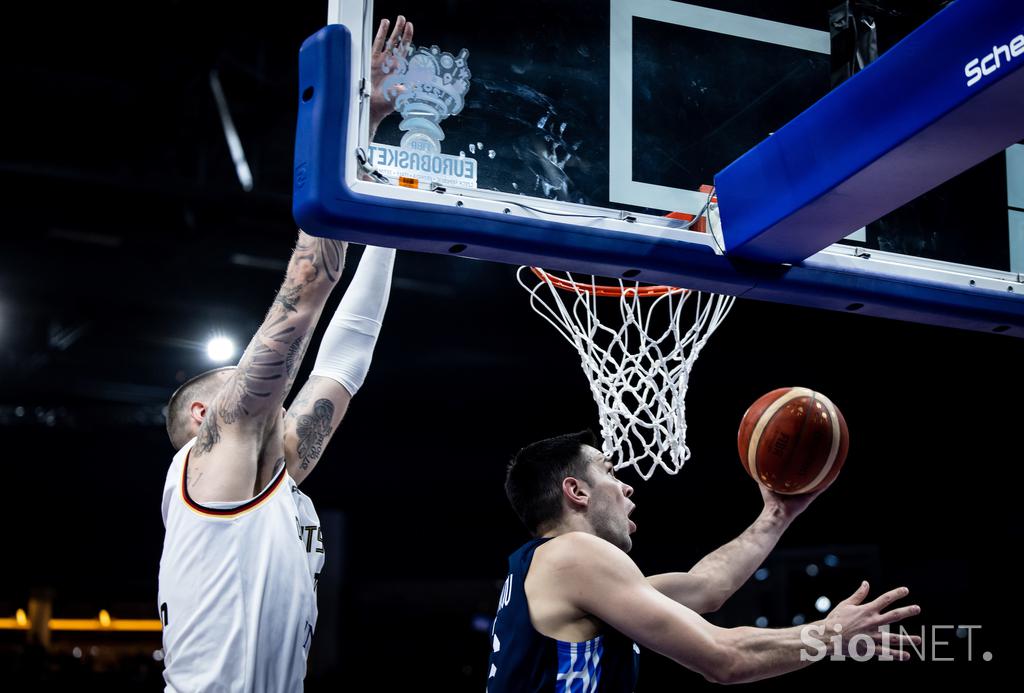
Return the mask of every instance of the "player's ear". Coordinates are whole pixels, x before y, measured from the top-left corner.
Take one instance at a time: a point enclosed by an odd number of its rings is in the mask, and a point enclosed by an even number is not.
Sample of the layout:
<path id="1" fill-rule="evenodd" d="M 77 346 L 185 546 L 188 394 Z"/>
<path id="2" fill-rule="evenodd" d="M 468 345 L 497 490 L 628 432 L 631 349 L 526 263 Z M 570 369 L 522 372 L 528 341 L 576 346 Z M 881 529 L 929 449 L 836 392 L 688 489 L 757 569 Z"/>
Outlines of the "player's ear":
<path id="1" fill-rule="evenodd" d="M 570 476 L 563 479 L 562 484 L 562 489 L 563 497 L 569 502 L 571 506 L 581 508 L 586 507 L 589 503 L 589 488 L 587 484 L 575 477 Z"/>
<path id="2" fill-rule="evenodd" d="M 190 406 L 189 412 L 191 419 L 198 424 L 202 424 L 206 414 L 207 408 L 205 404 L 198 401 L 193 401 Z"/>

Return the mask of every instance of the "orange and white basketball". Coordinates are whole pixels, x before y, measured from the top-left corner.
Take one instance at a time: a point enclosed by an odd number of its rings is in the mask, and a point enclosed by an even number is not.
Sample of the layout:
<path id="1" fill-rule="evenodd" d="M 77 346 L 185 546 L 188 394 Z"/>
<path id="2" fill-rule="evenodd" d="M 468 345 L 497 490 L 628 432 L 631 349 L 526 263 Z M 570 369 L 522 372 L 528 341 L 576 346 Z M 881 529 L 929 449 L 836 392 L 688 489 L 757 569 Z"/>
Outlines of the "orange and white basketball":
<path id="1" fill-rule="evenodd" d="M 811 493 L 829 484 L 840 471 L 848 452 L 849 436 L 846 422 L 840 410 L 823 394 L 802 387 L 789 387 L 774 390 L 759 398 L 744 414 L 738 433 L 738 449 L 743 466 L 752 477 L 771 490 L 784 494 L 798 494 Z"/>

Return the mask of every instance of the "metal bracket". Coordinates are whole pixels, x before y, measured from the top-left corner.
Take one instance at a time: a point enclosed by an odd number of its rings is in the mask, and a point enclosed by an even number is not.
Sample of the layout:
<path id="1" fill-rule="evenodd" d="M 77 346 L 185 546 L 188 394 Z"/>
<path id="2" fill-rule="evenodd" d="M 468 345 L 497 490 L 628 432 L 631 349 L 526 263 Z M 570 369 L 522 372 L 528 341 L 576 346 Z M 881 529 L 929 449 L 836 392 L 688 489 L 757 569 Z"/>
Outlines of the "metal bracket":
<path id="1" fill-rule="evenodd" d="M 365 150 L 361 147 L 357 147 L 355 153 L 357 162 L 361 171 L 375 181 L 379 183 L 390 184 L 391 180 L 370 164 Z"/>

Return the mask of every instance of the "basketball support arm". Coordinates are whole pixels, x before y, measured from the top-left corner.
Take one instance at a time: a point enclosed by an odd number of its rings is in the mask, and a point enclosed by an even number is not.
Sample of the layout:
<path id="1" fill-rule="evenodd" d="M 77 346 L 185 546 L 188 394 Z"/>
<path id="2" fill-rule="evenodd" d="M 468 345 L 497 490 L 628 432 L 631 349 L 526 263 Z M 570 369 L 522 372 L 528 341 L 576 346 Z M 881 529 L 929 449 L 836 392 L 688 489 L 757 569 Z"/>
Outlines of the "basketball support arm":
<path id="1" fill-rule="evenodd" d="M 727 256 L 767 263 L 797 263 L 1024 138 L 1024 3 L 1017 0 L 970 0 L 952 3 L 873 62 L 715 176 Z M 964 214 L 968 216 L 970 200 L 965 200 Z"/>

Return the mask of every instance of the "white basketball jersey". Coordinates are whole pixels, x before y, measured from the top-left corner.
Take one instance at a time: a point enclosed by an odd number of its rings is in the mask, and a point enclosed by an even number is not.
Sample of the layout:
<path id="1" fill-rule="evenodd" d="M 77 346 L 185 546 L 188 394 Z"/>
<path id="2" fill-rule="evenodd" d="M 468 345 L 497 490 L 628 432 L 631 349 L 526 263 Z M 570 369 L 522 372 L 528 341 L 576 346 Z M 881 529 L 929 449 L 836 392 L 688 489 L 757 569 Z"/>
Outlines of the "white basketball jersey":
<path id="1" fill-rule="evenodd" d="M 175 693 L 302 691 L 307 655 L 317 617 L 316 585 L 325 558 L 319 519 L 309 498 L 300 492 L 284 467 L 257 496 L 243 503 L 196 503 L 188 495 L 183 475 L 194 438 L 175 455 L 167 474 L 161 508 L 166 532 L 160 566 L 158 600 L 163 627 L 165 691 Z"/>

